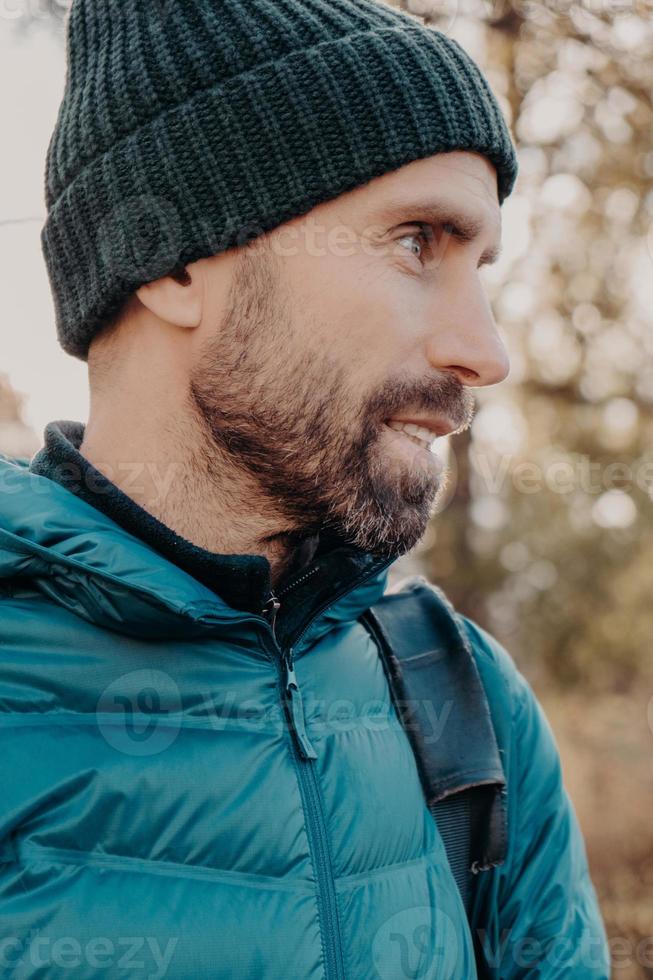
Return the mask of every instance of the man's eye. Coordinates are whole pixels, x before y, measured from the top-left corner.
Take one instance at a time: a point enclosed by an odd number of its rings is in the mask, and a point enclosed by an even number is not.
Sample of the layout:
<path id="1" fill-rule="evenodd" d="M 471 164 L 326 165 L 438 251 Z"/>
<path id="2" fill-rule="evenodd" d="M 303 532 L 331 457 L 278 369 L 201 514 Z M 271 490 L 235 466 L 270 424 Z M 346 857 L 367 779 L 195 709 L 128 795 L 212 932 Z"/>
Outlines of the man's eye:
<path id="1" fill-rule="evenodd" d="M 411 251 L 416 257 L 421 259 L 425 248 L 429 245 L 430 239 L 427 228 L 422 228 L 403 236 L 398 240 L 399 244 Z"/>

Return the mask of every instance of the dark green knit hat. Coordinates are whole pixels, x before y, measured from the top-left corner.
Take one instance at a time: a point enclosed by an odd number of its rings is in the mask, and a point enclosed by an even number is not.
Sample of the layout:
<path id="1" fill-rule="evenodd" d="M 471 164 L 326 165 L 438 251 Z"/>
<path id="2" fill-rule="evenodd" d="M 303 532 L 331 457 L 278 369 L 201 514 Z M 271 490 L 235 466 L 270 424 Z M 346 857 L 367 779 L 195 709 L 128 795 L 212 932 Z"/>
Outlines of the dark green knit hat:
<path id="1" fill-rule="evenodd" d="M 341 194 L 412 161 L 442 152 L 465 149 L 485 155 L 497 169 L 499 204 L 511 192 L 518 171 L 515 150 L 500 109 L 481 71 L 456 41 L 375 0 L 73 0 L 67 31 L 68 70 L 65 92 L 46 160 L 46 199 L 48 214 L 41 238 L 54 297 L 59 340 L 66 351 L 85 360 L 92 337 L 139 286 L 169 273 L 175 267 L 237 246 Z"/>

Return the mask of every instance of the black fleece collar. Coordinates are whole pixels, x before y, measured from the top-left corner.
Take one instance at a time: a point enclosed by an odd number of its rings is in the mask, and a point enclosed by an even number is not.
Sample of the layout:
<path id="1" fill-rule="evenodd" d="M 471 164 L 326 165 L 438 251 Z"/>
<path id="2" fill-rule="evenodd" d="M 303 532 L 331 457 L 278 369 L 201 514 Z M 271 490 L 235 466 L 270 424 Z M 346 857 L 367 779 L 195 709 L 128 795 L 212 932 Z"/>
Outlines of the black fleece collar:
<path id="1" fill-rule="evenodd" d="M 54 480 L 84 500 L 212 590 L 232 608 L 260 615 L 268 608 L 271 594 L 271 570 L 267 558 L 255 555 L 224 555 L 208 551 L 180 536 L 141 507 L 92 465 L 79 451 L 85 428 L 84 423 L 63 420 L 50 422 L 44 430 L 44 445 L 31 460 L 29 469 L 34 473 Z M 276 590 L 281 600 L 280 616 L 277 621 L 277 635 L 281 643 L 291 642 L 317 612 L 392 561 L 387 556 L 368 553 L 345 543 L 335 534 L 325 532 L 307 540 L 297 550 L 294 564 Z"/>
<path id="2" fill-rule="evenodd" d="M 92 465 L 79 451 L 83 438 L 85 426 L 79 422 L 62 420 L 50 422 L 44 430 L 44 445 L 30 461 L 30 471 L 54 480 L 97 509 L 208 587 L 234 608 L 259 614 L 271 594 L 271 571 L 267 558 L 255 555 L 227 555 L 214 553 L 197 546 L 178 534 L 141 507 Z M 296 561 L 290 574 L 295 572 L 310 560 L 316 547 L 316 538 L 308 539 L 298 550 Z"/>

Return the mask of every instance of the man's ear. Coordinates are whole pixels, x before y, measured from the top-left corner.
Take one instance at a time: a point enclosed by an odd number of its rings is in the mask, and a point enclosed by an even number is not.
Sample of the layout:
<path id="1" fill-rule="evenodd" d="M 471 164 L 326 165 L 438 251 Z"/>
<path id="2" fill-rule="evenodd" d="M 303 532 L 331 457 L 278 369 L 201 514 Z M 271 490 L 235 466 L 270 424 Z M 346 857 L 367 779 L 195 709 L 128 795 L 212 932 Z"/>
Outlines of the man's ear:
<path id="1" fill-rule="evenodd" d="M 166 276 L 142 286 L 135 292 L 143 305 L 159 318 L 172 324 L 183 327 L 196 327 L 201 323 L 203 301 L 202 278 L 191 266 L 190 270 L 184 267 L 178 267 Z"/>

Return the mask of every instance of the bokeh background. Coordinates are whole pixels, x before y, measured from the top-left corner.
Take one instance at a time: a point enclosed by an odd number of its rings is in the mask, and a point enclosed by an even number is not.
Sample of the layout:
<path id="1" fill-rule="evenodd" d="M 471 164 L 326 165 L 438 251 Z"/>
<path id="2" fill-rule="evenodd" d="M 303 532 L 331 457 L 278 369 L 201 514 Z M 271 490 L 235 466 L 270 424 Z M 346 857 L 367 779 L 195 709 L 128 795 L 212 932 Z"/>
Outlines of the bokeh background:
<path id="1" fill-rule="evenodd" d="M 612 949 L 614 976 L 625 979 L 653 977 L 653 199 L 653 0 L 586 0 L 582 2 L 522 0 L 386 0 L 456 38 L 483 67 L 511 125 L 519 150 L 520 174 L 515 192 L 503 206 L 503 258 L 484 272 L 497 319 L 511 354 L 511 373 L 503 384 L 478 393 L 478 409 L 472 429 L 449 444 L 450 484 L 421 548 L 401 562 L 400 574 L 421 571 L 444 588 L 458 608 L 497 635 L 532 683 L 551 721 L 561 751 L 566 781 L 581 821 Z M 86 419 L 88 402 L 85 367 L 59 351 L 39 238 L 44 212 L 42 184 L 45 153 L 63 84 L 65 0 L 0 0 L 0 122 L 3 150 L 0 160 L 0 451 L 29 456 L 40 446 L 43 426 L 52 418 Z"/>

